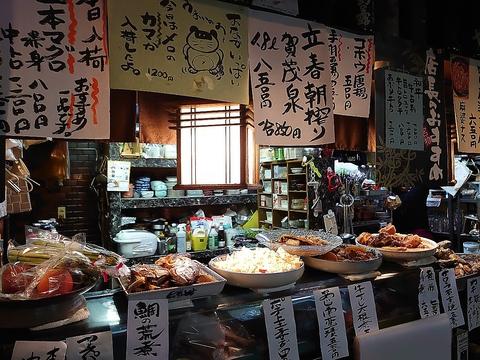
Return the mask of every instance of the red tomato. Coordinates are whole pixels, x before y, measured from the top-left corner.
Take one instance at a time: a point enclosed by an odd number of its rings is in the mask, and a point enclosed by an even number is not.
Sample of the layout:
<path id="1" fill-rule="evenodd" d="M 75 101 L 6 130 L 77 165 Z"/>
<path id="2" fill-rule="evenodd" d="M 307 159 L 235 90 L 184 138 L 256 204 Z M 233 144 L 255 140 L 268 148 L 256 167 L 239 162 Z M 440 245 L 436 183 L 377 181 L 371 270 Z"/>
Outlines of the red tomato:
<path id="1" fill-rule="evenodd" d="M 21 292 L 25 290 L 32 280 L 32 276 L 25 274 L 25 271 L 29 270 L 32 266 L 20 263 L 14 264 L 6 264 L 3 269 L 2 276 L 2 292 L 7 294 L 11 294 Z"/>
<path id="2" fill-rule="evenodd" d="M 73 289 L 73 280 L 71 275 L 69 271 L 65 269 L 49 269 L 45 274 L 39 281 L 37 285 L 37 290 L 40 295 L 47 295 L 51 296 L 63 294 L 71 292 Z"/>

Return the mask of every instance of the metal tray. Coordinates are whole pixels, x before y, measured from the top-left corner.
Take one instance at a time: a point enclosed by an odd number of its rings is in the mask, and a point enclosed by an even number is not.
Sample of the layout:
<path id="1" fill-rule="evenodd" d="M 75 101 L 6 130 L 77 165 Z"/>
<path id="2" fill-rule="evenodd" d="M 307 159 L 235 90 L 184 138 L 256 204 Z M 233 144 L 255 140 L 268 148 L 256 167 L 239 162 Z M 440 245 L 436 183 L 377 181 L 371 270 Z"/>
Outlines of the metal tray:
<path id="1" fill-rule="evenodd" d="M 126 290 L 127 285 L 123 283 L 120 278 L 120 283 L 128 299 L 134 300 L 141 299 L 146 300 L 167 299 L 171 302 L 189 300 L 217 295 L 222 291 L 225 285 L 226 281 L 223 277 L 199 262 L 194 260 L 202 271 L 214 277 L 215 281 L 209 283 L 205 283 L 182 286 L 171 287 L 163 289 L 130 293 Z"/>

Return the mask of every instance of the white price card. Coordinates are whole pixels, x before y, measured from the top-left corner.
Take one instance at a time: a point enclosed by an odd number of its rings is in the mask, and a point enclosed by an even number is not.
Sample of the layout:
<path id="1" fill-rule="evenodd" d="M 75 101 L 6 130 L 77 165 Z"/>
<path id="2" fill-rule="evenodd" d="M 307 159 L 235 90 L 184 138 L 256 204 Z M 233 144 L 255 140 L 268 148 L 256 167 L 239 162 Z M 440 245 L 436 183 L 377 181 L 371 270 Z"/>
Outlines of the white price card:
<path id="1" fill-rule="evenodd" d="M 168 359 L 169 355 L 169 329 L 168 300 L 164 299 L 156 300 L 131 300 L 128 304 L 127 333 L 127 347 L 126 358 L 130 360 L 139 359 L 145 360 L 164 359 Z"/>
<path id="2" fill-rule="evenodd" d="M 455 276 L 454 269 L 445 269 L 439 272 L 439 284 L 442 303 L 444 310 L 448 315 L 452 328 L 455 328 L 464 325 L 465 323 L 457 289 L 456 280 Z"/>
<path id="3" fill-rule="evenodd" d="M 331 360 L 349 356 L 347 338 L 340 291 L 339 287 L 334 287 L 326 289 L 314 291 L 315 302 L 320 334 L 320 343 L 322 358 L 324 360 Z"/>
<path id="4" fill-rule="evenodd" d="M 11 360 L 25 360 L 29 359 L 34 360 L 49 360 L 53 359 L 60 360 L 64 360 L 65 358 L 67 346 L 65 342 L 59 341 L 16 341 L 14 347 L 13 354 Z"/>
<path id="5" fill-rule="evenodd" d="M 263 309 L 267 333 L 269 352 L 269 358 L 272 360 L 288 359 L 289 360 L 298 360 L 299 358 L 297 339 L 296 328 L 292 300 L 290 296 L 281 298 L 264 300 L 263 305 Z"/>
<path id="6" fill-rule="evenodd" d="M 349 296 L 351 305 L 354 328 L 356 335 L 368 334 L 379 330 L 376 308 L 372 286 L 370 282 L 366 281 L 348 286 Z"/>
<path id="7" fill-rule="evenodd" d="M 426 318 L 431 316 L 435 316 L 440 314 L 440 306 L 437 287 L 435 271 L 432 267 L 425 267 L 420 269 L 420 275 L 418 291 L 418 305 L 421 318 Z"/>
<path id="8" fill-rule="evenodd" d="M 471 331 L 480 326 L 480 277 L 476 277 L 467 280 L 467 312 L 468 330 Z"/>
<path id="9" fill-rule="evenodd" d="M 101 332 L 66 338 L 67 348 L 67 360 L 83 360 L 87 359 L 89 360 L 93 359 L 98 360 L 113 360 L 113 351 L 112 334 L 111 331 Z"/>
<path id="10" fill-rule="evenodd" d="M 468 335 L 468 331 L 462 329 L 458 329 L 458 332 L 456 337 L 457 339 L 457 355 L 456 359 L 461 360 L 468 360 L 469 356 L 468 351 L 469 346 Z"/>

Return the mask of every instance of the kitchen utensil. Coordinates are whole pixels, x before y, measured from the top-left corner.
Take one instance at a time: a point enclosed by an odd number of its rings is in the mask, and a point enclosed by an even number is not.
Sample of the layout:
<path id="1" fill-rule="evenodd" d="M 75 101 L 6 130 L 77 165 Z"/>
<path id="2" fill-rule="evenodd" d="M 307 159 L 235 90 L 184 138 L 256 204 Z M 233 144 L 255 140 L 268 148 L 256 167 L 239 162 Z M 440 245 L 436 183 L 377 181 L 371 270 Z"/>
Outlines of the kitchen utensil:
<path id="1" fill-rule="evenodd" d="M 157 247 L 157 236 L 150 232 L 143 230 L 138 230 L 131 229 L 120 231 L 113 240 L 118 244 L 120 254 L 128 258 L 140 257 L 147 256 L 151 256 L 155 254 Z"/>

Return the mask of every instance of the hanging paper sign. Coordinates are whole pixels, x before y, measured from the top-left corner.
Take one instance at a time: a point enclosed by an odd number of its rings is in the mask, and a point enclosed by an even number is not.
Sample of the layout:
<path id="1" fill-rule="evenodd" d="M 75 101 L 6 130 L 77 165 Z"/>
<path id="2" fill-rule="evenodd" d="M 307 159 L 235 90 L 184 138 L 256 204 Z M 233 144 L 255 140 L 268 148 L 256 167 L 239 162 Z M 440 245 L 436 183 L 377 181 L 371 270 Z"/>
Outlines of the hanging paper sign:
<path id="1" fill-rule="evenodd" d="M 455 274 L 453 269 L 444 269 L 439 274 L 439 282 L 440 290 L 444 311 L 448 314 L 452 328 L 456 328 L 465 324 L 462 310 L 460 303 L 456 282 Z"/>
<path id="2" fill-rule="evenodd" d="M 423 150 L 423 123 L 424 119 L 423 110 L 423 78 L 395 71 L 386 70 L 385 73 L 385 135 L 386 141 L 385 145 L 390 148 L 412 150 Z"/>
<path id="3" fill-rule="evenodd" d="M 426 267 L 420 269 L 420 275 L 418 291 L 418 304 L 420 315 L 422 319 L 427 317 L 439 315 L 440 313 L 440 305 L 438 295 L 438 290 L 437 286 L 435 273 L 432 267 Z"/>
<path id="4" fill-rule="evenodd" d="M 453 91 L 453 98 L 457 135 L 458 151 L 468 153 L 480 153 L 480 145 L 479 141 L 480 127 L 480 111 L 478 107 L 478 100 L 480 97 L 480 61 L 458 56 L 454 56 L 451 60 L 451 72 Z"/>
<path id="5" fill-rule="evenodd" d="M 131 162 L 127 161 L 115 161 L 109 160 L 107 163 L 107 191 L 125 192 L 129 191 L 130 175 Z"/>
<path id="6" fill-rule="evenodd" d="M 248 24 L 249 34 L 249 59 L 255 115 L 256 137 L 258 145 L 278 145 L 312 146 L 331 143 L 335 141 L 333 114 L 333 102 L 326 41 L 327 31 L 325 27 L 314 22 L 257 11 L 251 11 Z"/>
<path id="7" fill-rule="evenodd" d="M 468 326 L 469 332 L 480 326 L 480 277 L 475 277 L 467 280 L 467 314 Z"/>
<path id="8" fill-rule="evenodd" d="M 293 306 L 291 297 L 283 297 L 285 298 L 271 299 L 264 300 L 263 305 L 263 310 L 267 333 L 269 352 L 269 359 L 274 360 L 286 359 L 293 360 L 298 360 L 299 358 L 295 320 L 294 317 Z"/>
<path id="9" fill-rule="evenodd" d="M 443 56 L 440 50 L 429 49 L 426 53 L 425 78 L 424 101 L 425 108 L 424 125 L 424 142 L 425 152 L 417 154 L 418 159 L 417 163 L 419 168 L 424 168 L 423 182 L 431 187 L 445 185 L 448 181 L 448 174 L 447 170 L 448 164 L 447 137 L 444 96 L 444 87 Z"/>
<path id="10" fill-rule="evenodd" d="M 126 358 L 130 360 L 139 359 L 147 360 L 162 359 L 169 359 L 169 328 L 168 305 L 168 300 L 163 299 L 157 300 L 136 300 L 128 302 L 127 335 L 127 343 Z"/>
<path id="11" fill-rule="evenodd" d="M 66 352 L 67 346 L 64 342 L 58 341 L 16 341 L 15 343 L 11 360 L 26 360 L 30 359 L 35 360 L 46 360 L 57 359 L 61 360 L 65 359 Z"/>
<path id="12" fill-rule="evenodd" d="M 314 295 L 318 322 L 320 333 L 320 346 L 323 360 L 328 360 L 338 359 L 349 355 L 347 338 L 340 291 L 338 287 L 314 291 Z"/>
<path id="13" fill-rule="evenodd" d="M 113 353 L 112 334 L 110 330 L 106 332 L 103 332 L 72 337 L 66 339 L 67 347 L 67 359 L 70 360 L 113 360 Z"/>
<path id="14" fill-rule="evenodd" d="M 76 1 L 72 0 L 56 1 L 33 0 L 28 2 L 28 11 L 24 1 L 12 1 L 0 12 L 0 133 L 4 135 L 32 137 L 95 139 L 108 139 L 110 126 L 109 105 L 109 74 L 104 6 L 103 1 Z"/>
<path id="15" fill-rule="evenodd" d="M 379 330 L 377 315 L 373 291 L 371 283 L 367 281 L 367 282 L 358 283 L 348 286 L 349 296 L 351 305 L 353 321 L 355 333 L 357 336 L 374 332 Z"/>
<path id="16" fill-rule="evenodd" d="M 252 0 L 252 5 L 273 10 L 279 12 L 285 13 L 286 14 L 295 16 L 299 14 L 298 5 L 298 0 Z"/>
<path id="17" fill-rule="evenodd" d="M 374 40 L 373 36 L 358 35 L 342 31 L 332 28 L 328 28 L 328 51 L 330 63 L 330 69 L 333 92 L 334 110 L 334 114 L 369 118 L 373 64 L 374 60 Z"/>
<path id="18" fill-rule="evenodd" d="M 164 1 L 150 0 L 117 0 L 109 2 L 109 26 L 111 61 L 111 87 L 117 89 L 125 89 L 156 92 L 248 104 L 248 78 L 247 17 L 246 8 L 217 1 L 197 0 L 168 0 Z"/>

